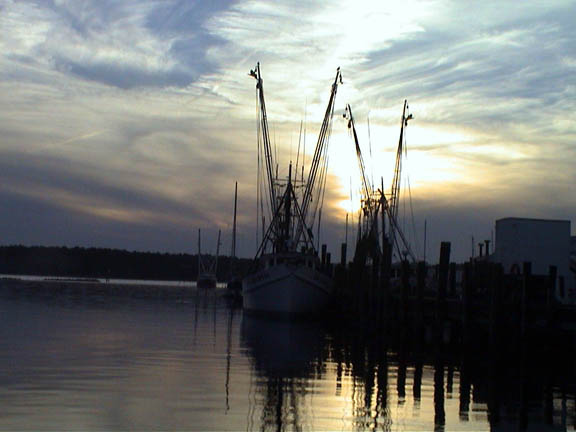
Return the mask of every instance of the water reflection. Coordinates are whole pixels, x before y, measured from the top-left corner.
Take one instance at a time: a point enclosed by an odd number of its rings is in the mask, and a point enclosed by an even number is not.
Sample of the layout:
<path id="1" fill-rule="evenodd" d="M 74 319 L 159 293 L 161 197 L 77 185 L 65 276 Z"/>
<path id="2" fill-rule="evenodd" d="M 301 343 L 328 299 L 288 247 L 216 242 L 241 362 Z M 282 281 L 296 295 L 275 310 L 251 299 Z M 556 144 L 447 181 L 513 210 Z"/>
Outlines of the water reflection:
<path id="1" fill-rule="evenodd" d="M 536 340 L 524 346 L 491 348 L 481 337 L 465 348 L 454 341 L 425 341 L 392 324 L 385 328 L 346 322 L 291 322 L 246 315 L 214 291 L 198 291 L 187 304 L 153 299 L 112 303 L 74 298 L 43 299 L 27 298 L 0 298 L 0 430 L 62 429 L 91 430 L 163 429 L 192 430 L 428 430 L 560 431 L 573 430 L 576 425 L 574 339 L 561 339 L 561 345 Z"/>
<path id="2" fill-rule="evenodd" d="M 254 315 L 244 314 L 241 329 L 241 342 L 252 359 L 254 368 L 258 377 L 257 384 L 258 397 L 257 402 L 260 406 L 260 417 L 257 422 L 255 418 L 251 416 L 249 427 L 259 423 L 259 430 L 301 430 L 311 417 L 308 400 L 314 392 L 314 381 L 321 380 L 325 373 L 326 354 L 325 349 L 326 341 L 325 332 L 320 323 L 311 321 L 293 321 L 259 317 Z"/>

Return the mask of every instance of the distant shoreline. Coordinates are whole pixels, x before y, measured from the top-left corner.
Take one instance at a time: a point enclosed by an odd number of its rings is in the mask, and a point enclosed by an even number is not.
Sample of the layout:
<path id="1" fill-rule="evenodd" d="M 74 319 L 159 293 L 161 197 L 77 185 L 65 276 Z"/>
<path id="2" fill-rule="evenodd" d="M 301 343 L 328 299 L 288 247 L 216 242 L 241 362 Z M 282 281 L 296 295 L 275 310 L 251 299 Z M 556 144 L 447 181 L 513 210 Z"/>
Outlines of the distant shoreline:
<path id="1" fill-rule="evenodd" d="M 0 246 L 0 275 L 11 275 L 72 280 L 109 282 L 115 280 L 156 281 L 180 283 L 196 281 L 198 276 L 198 255 L 179 253 L 139 252 L 115 249 L 98 248 L 26 246 L 14 245 L 16 246 Z M 237 275 L 243 274 L 253 260 L 236 257 L 233 261 L 229 256 L 220 256 L 218 260 L 217 278 L 220 282 L 230 280 L 233 272 Z"/>

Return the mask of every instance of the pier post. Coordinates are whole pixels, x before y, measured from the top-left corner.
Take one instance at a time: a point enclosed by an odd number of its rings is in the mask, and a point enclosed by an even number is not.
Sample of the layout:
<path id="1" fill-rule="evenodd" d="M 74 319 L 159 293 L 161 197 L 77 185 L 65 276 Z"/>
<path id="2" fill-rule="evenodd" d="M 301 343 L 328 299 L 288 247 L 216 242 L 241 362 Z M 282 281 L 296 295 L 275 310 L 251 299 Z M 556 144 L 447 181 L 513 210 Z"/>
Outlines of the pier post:
<path id="1" fill-rule="evenodd" d="M 418 342 L 423 334 L 423 326 L 424 320 L 423 313 L 424 309 L 423 305 L 424 297 L 424 293 L 426 281 L 426 276 L 427 270 L 425 261 L 419 261 L 417 267 L 417 277 L 416 294 L 415 298 L 416 302 L 416 306 L 415 310 L 416 314 L 416 327 Z"/>
<path id="2" fill-rule="evenodd" d="M 401 272 L 401 282 L 400 303 L 400 307 L 401 321 L 404 322 L 407 316 L 407 299 L 409 288 L 409 280 L 410 266 L 408 260 L 404 259 L 403 258 L 401 266 L 402 271 Z"/>
<path id="3" fill-rule="evenodd" d="M 470 362 L 468 350 L 468 347 L 464 347 L 464 351 L 462 357 L 460 365 L 460 378 L 459 401 L 459 418 L 460 422 L 469 422 L 470 399 L 471 383 Z"/>
<path id="4" fill-rule="evenodd" d="M 322 244 L 321 249 L 321 268 L 324 269 L 326 268 L 326 262 L 327 246 L 326 244 Z"/>
<path id="5" fill-rule="evenodd" d="M 550 328 L 554 325 L 555 321 L 555 307 L 554 303 L 555 299 L 556 284 L 557 274 L 557 266 L 550 266 L 549 268 L 548 281 L 546 295 L 546 320 L 548 328 Z"/>
<path id="6" fill-rule="evenodd" d="M 380 275 L 380 264 L 378 255 L 373 257 L 372 272 L 372 284 L 371 286 L 372 298 L 371 310 L 375 315 L 378 320 L 379 318 L 381 306 L 381 294 L 379 277 Z"/>
<path id="7" fill-rule="evenodd" d="M 390 272 L 391 262 L 391 248 L 389 243 L 387 240 L 385 233 L 383 233 L 382 236 L 383 245 L 381 267 L 380 281 L 381 287 L 381 293 L 382 301 L 383 305 L 381 306 L 384 310 L 382 315 L 387 316 L 387 311 L 385 310 L 388 306 L 389 298 Z"/>
<path id="8" fill-rule="evenodd" d="M 437 294 L 437 301 L 442 301 L 446 298 L 446 293 L 448 280 L 449 262 L 450 258 L 451 242 L 441 242 L 440 254 L 439 269 L 439 280 Z"/>
<path id="9" fill-rule="evenodd" d="M 341 246 L 341 256 L 340 263 L 342 267 L 346 267 L 347 259 L 347 243 L 342 243 Z"/>
<path id="10" fill-rule="evenodd" d="M 464 265 L 463 286 L 461 304 L 461 316 L 462 338 L 464 342 L 467 342 L 469 335 L 469 306 L 471 294 L 473 271 L 471 262 L 465 262 Z"/>
<path id="11" fill-rule="evenodd" d="M 448 277 L 451 243 L 449 242 L 441 242 L 440 252 L 438 288 L 436 298 L 436 330 L 439 336 L 443 333 L 445 313 L 445 305 Z"/>
<path id="12" fill-rule="evenodd" d="M 456 264 L 454 263 L 450 263 L 449 268 L 449 291 L 448 293 L 449 297 L 454 298 L 456 295 Z"/>
<path id="13" fill-rule="evenodd" d="M 503 269 L 501 264 L 490 264 L 490 277 L 488 291 L 489 289 L 489 329 L 490 341 L 494 344 L 498 338 L 496 333 L 499 326 L 500 318 L 500 301 L 503 284 Z"/>
<path id="14" fill-rule="evenodd" d="M 438 346 L 436 356 L 434 363 L 434 420 L 435 430 L 444 430 L 445 423 L 444 392 L 444 364 L 442 350 Z"/>
<path id="15" fill-rule="evenodd" d="M 520 316 L 521 316 L 520 323 L 520 332 L 522 337 L 526 336 L 527 316 L 527 312 L 528 294 L 530 283 L 531 278 L 532 270 L 531 262 L 523 262 L 523 271 L 521 299 Z"/>

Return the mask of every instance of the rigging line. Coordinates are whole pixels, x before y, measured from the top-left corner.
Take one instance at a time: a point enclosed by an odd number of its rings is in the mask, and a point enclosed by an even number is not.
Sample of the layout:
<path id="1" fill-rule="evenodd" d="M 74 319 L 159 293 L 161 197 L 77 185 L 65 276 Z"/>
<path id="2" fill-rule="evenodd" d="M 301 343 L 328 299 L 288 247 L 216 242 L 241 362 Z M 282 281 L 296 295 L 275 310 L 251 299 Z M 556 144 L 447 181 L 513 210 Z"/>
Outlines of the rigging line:
<path id="1" fill-rule="evenodd" d="M 328 146 L 329 140 L 324 147 L 321 154 L 319 163 L 320 167 L 320 174 L 318 183 L 315 189 L 315 193 L 318 198 L 316 201 L 311 224 L 309 225 L 313 225 L 315 217 L 320 207 L 320 212 L 323 204 L 323 198 L 325 190 L 327 167 L 328 169 Z M 327 141 L 330 137 L 330 131 L 327 135 Z"/>
<path id="2" fill-rule="evenodd" d="M 317 251 L 321 250 L 320 249 L 320 226 L 322 214 L 322 209 L 320 209 L 319 213 L 317 229 Z"/>
<path id="3" fill-rule="evenodd" d="M 305 103 L 304 120 L 304 127 L 303 146 L 303 150 L 302 171 L 302 182 L 304 185 L 304 175 L 306 156 L 306 142 L 307 122 L 307 98 Z"/>
<path id="4" fill-rule="evenodd" d="M 407 149 L 407 129 L 404 134 L 404 143 L 405 157 L 407 164 L 407 173 L 406 177 L 407 181 L 409 197 L 409 202 L 411 215 L 411 219 L 413 235 L 414 246 L 416 251 L 421 251 L 417 233 L 416 231 L 416 227 L 414 215 L 413 203 L 411 191 L 411 187 L 409 175 L 410 169 L 410 162 L 408 158 Z"/>
<path id="5" fill-rule="evenodd" d="M 411 187 L 409 175 L 407 177 L 407 182 L 409 197 L 409 201 L 411 216 L 411 220 L 413 235 L 413 239 L 416 252 L 417 251 L 421 251 L 417 233 L 416 230 L 416 225 L 414 215 L 413 202 L 411 192 Z M 421 253 L 420 256 L 422 256 Z"/>
<path id="6" fill-rule="evenodd" d="M 321 180 L 323 183 L 321 194 L 320 205 L 320 211 L 322 210 L 324 202 L 326 188 L 327 174 L 327 170 L 329 159 L 329 155 L 326 155 L 325 169 Z M 320 220 L 319 223 L 320 225 Z"/>
<path id="7" fill-rule="evenodd" d="M 406 206 L 406 188 L 401 189 L 402 201 L 402 231 L 406 233 L 406 220 L 407 218 L 406 213 L 407 215 Z M 406 174 L 404 174 L 404 183 L 406 183 Z"/>
<path id="8" fill-rule="evenodd" d="M 316 205 L 318 209 L 319 206 L 318 223 L 318 242 L 320 242 L 320 226 L 322 215 L 322 209 L 324 206 L 324 197 L 326 193 L 326 183 L 327 177 L 329 156 L 327 147 L 323 156 L 324 161 L 322 169 L 320 175 L 318 190 L 319 197 Z"/>
<path id="9" fill-rule="evenodd" d="M 257 144 L 257 192 L 256 209 L 257 213 L 256 234 L 256 249 L 259 245 L 259 233 L 260 213 L 259 208 L 261 202 L 260 191 L 260 172 L 261 168 L 260 151 L 260 120 L 259 116 L 258 95 L 258 89 L 256 89 L 256 106 L 255 104 L 256 112 L 256 116 Z"/>
<path id="10" fill-rule="evenodd" d="M 332 85 L 328 106 L 327 106 L 315 149 L 314 154 L 302 200 L 302 206 L 304 215 L 308 215 L 308 207 L 310 203 L 312 190 L 315 185 L 318 166 L 320 157 L 322 153 L 322 149 L 327 143 L 327 130 L 331 128 L 335 99 L 339 80 L 342 81 L 340 70 L 338 67 L 335 79 Z M 297 232 L 296 239 L 298 240 L 301 234 L 302 227 L 299 225 Z"/>
<path id="11" fill-rule="evenodd" d="M 370 112 L 368 112 L 367 120 L 368 130 L 368 140 L 369 144 L 370 160 L 371 181 L 372 191 L 370 192 L 374 193 L 374 162 L 372 153 L 371 136 L 370 125 L 370 121 L 369 116 Z"/>
<path id="12" fill-rule="evenodd" d="M 350 213 L 353 223 L 354 218 L 353 205 L 353 201 L 352 184 L 352 180 L 351 176 L 349 176 L 350 194 Z M 352 223 L 351 234 L 352 239 L 353 237 L 354 224 Z"/>
<path id="13" fill-rule="evenodd" d="M 296 164 L 296 168 L 295 173 L 296 171 L 295 179 L 297 179 L 298 175 L 298 170 L 300 155 L 301 142 L 302 138 L 302 133 L 303 123 L 301 120 L 300 125 L 300 127 L 298 145 L 297 155 Z"/>

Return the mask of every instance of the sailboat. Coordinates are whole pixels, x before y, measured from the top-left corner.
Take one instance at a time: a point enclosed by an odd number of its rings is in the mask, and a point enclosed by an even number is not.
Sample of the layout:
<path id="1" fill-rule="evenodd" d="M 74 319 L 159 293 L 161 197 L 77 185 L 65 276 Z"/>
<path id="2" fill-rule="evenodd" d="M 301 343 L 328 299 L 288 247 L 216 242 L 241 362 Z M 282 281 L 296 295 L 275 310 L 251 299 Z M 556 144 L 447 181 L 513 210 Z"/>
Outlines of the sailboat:
<path id="1" fill-rule="evenodd" d="M 339 67 L 331 89 L 330 97 L 307 178 L 304 181 L 304 162 L 300 168 L 297 161 L 294 171 L 290 161 L 287 179 L 279 179 L 275 154 L 270 143 L 260 63 L 248 74 L 257 80 L 256 86 L 259 109 L 258 135 L 259 147 L 259 180 L 263 180 L 258 199 L 263 214 L 266 201 L 270 223 L 265 230 L 251 270 L 243 280 L 243 305 L 246 310 L 292 315 L 314 313 L 328 305 L 333 293 L 333 282 L 328 270 L 322 267 L 314 241 L 313 230 L 315 224 L 319 226 L 327 169 L 327 152 L 337 89 L 342 80 Z"/>
<path id="2" fill-rule="evenodd" d="M 198 269 L 197 288 L 215 288 L 217 283 L 217 275 L 216 277 L 219 251 L 221 233 L 219 229 L 218 235 L 216 256 L 214 257 L 205 256 L 203 257 L 201 253 L 201 231 L 199 228 L 198 233 Z"/>
<path id="3" fill-rule="evenodd" d="M 230 294 L 232 294 L 236 296 L 240 295 L 242 288 L 242 281 L 237 272 L 236 259 L 236 236 L 237 208 L 237 198 L 238 184 L 236 181 L 235 186 L 234 205 L 233 222 L 232 237 L 230 259 L 230 275 L 229 280 L 227 284 L 227 288 Z"/>

